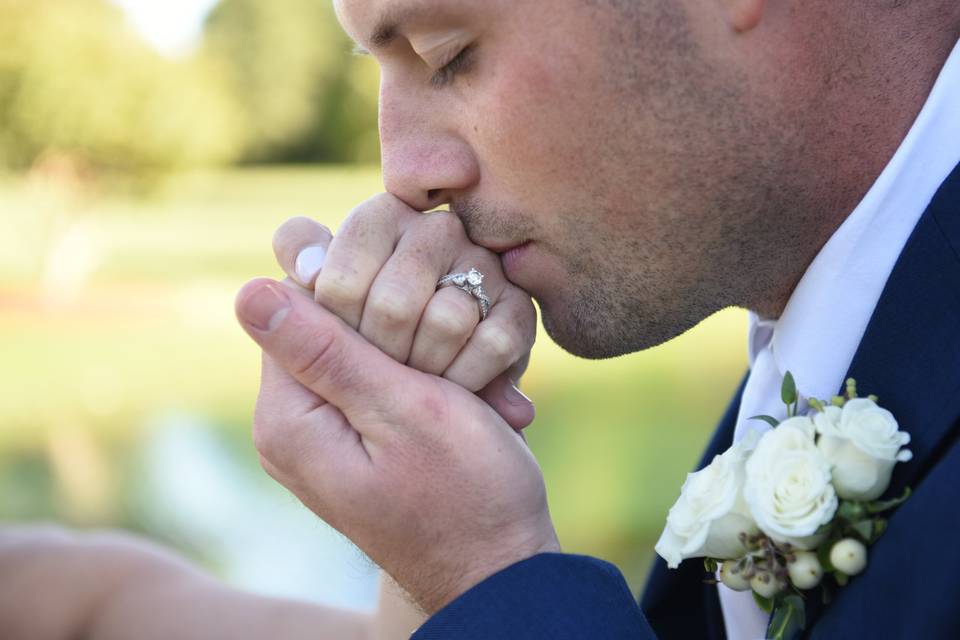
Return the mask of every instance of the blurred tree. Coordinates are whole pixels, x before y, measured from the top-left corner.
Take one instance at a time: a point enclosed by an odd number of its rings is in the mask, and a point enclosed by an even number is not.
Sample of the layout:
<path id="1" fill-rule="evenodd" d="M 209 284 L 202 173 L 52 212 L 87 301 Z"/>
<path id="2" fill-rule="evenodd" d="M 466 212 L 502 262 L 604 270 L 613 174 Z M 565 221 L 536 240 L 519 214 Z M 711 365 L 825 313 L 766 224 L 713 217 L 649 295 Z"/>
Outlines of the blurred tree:
<path id="1" fill-rule="evenodd" d="M 142 42 L 128 27 L 121 12 L 104 0 L 0 0 L 0 139 L 0 166 L 25 169 L 51 153 L 59 158 L 68 157 L 98 169 L 113 169 L 136 174 L 150 174 L 182 165 L 226 160 L 236 156 L 236 133 L 240 120 L 210 61 L 203 59 L 176 61 L 164 59 Z"/>
<path id="2" fill-rule="evenodd" d="M 249 162 L 284 162 L 376 160 L 378 151 L 376 140 L 376 72 L 371 62 L 349 55 L 349 40 L 338 26 L 330 3 L 316 0 L 223 0 L 211 13 L 206 23 L 204 53 L 223 67 L 244 117 L 243 160 Z"/>

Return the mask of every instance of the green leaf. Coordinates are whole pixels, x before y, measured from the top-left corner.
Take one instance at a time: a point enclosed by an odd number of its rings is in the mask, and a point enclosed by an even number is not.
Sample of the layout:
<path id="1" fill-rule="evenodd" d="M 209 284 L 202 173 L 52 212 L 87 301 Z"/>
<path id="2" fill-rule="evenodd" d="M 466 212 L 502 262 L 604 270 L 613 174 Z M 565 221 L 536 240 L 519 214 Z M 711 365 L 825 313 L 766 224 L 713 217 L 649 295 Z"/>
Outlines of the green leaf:
<path id="1" fill-rule="evenodd" d="M 864 543 L 869 545 L 873 541 L 874 521 L 869 519 L 851 523 L 849 527 Z"/>
<path id="2" fill-rule="evenodd" d="M 779 600 L 773 610 L 773 614 L 767 632 L 767 638 L 771 640 L 791 640 L 799 635 L 805 629 L 805 605 L 802 598 L 797 595 L 790 595 Z"/>
<path id="3" fill-rule="evenodd" d="M 831 539 L 823 542 L 816 550 L 819 561 L 825 573 L 830 573 L 836 570 L 835 569 L 830 561 L 830 552 L 833 542 Z"/>
<path id="4" fill-rule="evenodd" d="M 781 398 L 784 403 L 789 406 L 797 402 L 797 393 L 795 381 L 790 371 L 787 371 L 784 377 L 781 389 Z"/>
<path id="5" fill-rule="evenodd" d="M 748 419 L 752 420 L 757 419 L 762 420 L 767 423 L 774 428 L 775 428 L 779 425 L 779 421 L 771 416 L 767 415 L 756 415 L 758 416 L 753 416 Z"/>
<path id="6" fill-rule="evenodd" d="M 865 506 L 868 513 L 873 514 L 880 513 L 895 508 L 904 502 L 910 497 L 911 493 L 910 487 L 906 487 L 903 494 L 899 497 L 883 501 L 878 500 L 866 504 Z"/>
<path id="7" fill-rule="evenodd" d="M 862 520 L 867 513 L 864 503 L 854 501 L 842 500 L 837 511 L 837 516 L 852 522 Z"/>
<path id="8" fill-rule="evenodd" d="M 764 612 L 769 613 L 772 611 L 774 602 L 772 599 L 764 597 L 758 594 L 754 591 L 751 592 L 756 603 Z"/>
<path id="9" fill-rule="evenodd" d="M 835 519 L 822 525 L 815 531 L 815 535 L 820 536 L 824 536 L 831 532 L 836 524 Z"/>
<path id="10" fill-rule="evenodd" d="M 711 574 L 715 574 L 718 568 L 718 561 L 712 558 L 705 557 L 703 563 L 704 561 L 704 568 L 706 572 Z"/>

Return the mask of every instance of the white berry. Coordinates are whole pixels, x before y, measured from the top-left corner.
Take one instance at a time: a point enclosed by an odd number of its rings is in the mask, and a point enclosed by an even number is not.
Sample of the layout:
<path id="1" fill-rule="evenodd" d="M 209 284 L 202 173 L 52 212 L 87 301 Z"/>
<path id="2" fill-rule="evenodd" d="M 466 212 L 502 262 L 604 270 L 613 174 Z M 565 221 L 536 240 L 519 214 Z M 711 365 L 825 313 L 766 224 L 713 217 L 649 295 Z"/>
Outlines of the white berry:
<path id="1" fill-rule="evenodd" d="M 862 572 L 866 566 L 867 562 L 867 548 L 859 541 L 852 538 L 846 538 L 834 544 L 830 551 L 830 562 L 836 569 L 847 575 L 852 576 L 856 575 Z"/>
<path id="2" fill-rule="evenodd" d="M 821 581 L 823 574 L 823 570 L 821 564 L 818 559 L 816 553 L 809 551 L 798 551 L 794 553 L 795 558 L 793 562 L 789 562 L 787 566 L 789 576 L 792 583 L 799 589 L 811 589 L 817 586 Z"/>
<path id="3" fill-rule="evenodd" d="M 784 586 L 783 584 L 770 574 L 765 572 L 758 572 L 750 581 L 750 585 L 754 592 L 762 597 L 770 599 L 780 592 Z"/>
<path id="4" fill-rule="evenodd" d="M 739 561 L 733 560 L 727 560 L 722 563 L 720 570 L 720 581 L 729 588 L 735 591 L 745 591 L 751 588 L 749 580 L 744 577 L 742 568 L 738 573 L 733 571 Z"/>

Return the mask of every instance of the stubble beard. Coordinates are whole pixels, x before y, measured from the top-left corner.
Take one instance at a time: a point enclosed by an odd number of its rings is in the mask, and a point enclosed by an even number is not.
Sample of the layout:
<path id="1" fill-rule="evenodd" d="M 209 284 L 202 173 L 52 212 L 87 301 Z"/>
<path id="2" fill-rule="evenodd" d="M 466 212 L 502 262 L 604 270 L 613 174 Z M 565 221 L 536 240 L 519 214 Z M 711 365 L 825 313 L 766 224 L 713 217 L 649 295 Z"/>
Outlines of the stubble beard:
<path id="1" fill-rule="evenodd" d="M 536 243 L 538 252 L 549 255 L 561 265 L 562 277 L 547 290 L 530 292 L 540 308 L 543 325 L 550 338 L 570 354 L 589 359 L 604 359 L 646 349 L 665 342 L 686 330 L 714 311 L 705 292 L 694 285 L 683 285 L 678 273 L 671 273 L 672 266 L 665 263 L 660 242 L 636 240 L 642 233 L 604 228 L 598 224 L 584 224 L 585 217 L 582 213 L 557 212 L 549 229 L 536 229 L 525 215 L 484 206 L 475 201 L 464 201 L 452 207 L 471 238 L 530 238 Z M 602 214 L 600 220 L 617 217 L 612 214 Z"/>
<path id="2" fill-rule="evenodd" d="M 581 226 L 579 236 L 567 235 L 568 239 L 581 238 L 582 249 L 566 254 L 578 256 L 564 261 L 565 282 L 551 295 L 537 297 L 545 330 L 554 341 L 571 354 L 588 359 L 604 359 L 644 350 L 663 343 L 690 328 L 714 310 L 706 301 L 702 291 L 693 290 L 669 275 L 670 267 L 654 256 L 653 247 L 627 237 L 598 237 L 598 233 L 585 237 Z"/>

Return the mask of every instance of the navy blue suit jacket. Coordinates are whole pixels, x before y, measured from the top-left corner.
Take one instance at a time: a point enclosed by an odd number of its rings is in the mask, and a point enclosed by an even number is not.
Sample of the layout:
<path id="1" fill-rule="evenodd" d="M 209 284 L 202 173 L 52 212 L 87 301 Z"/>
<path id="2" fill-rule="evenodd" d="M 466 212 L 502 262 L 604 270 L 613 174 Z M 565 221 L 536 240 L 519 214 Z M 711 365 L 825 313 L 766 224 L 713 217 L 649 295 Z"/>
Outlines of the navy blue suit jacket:
<path id="1" fill-rule="evenodd" d="M 807 598 L 807 638 L 960 638 L 960 393 L 960 165 L 942 185 L 915 228 L 886 285 L 849 370 L 861 389 L 876 394 L 912 437 L 913 460 L 896 466 L 888 495 L 898 495 L 909 485 L 914 495 L 891 516 L 886 533 L 871 547 L 868 568 L 843 588 L 829 606 L 821 606 L 817 596 Z M 541 554 L 516 564 L 488 578 L 439 611 L 413 635 L 413 640 L 456 639 L 573 640 L 611 638 L 724 638 L 724 633 L 716 587 L 704 583 L 703 563 L 690 560 L 671 572 L 659 558 L 653 569 L 639 607 L 615 566 L 589 557 L 560 554 Z M 701 466 L 731 444 L 742 384 L 701 461 Z"/>

